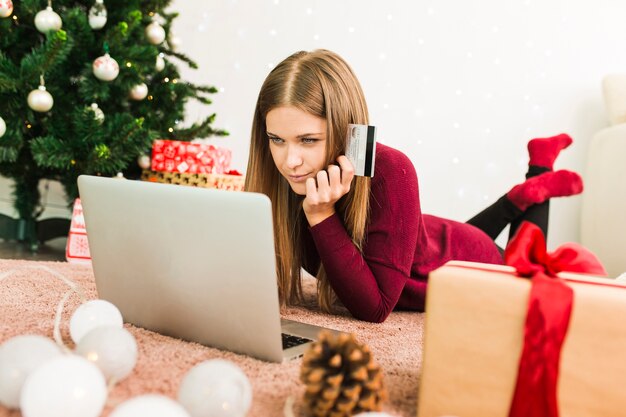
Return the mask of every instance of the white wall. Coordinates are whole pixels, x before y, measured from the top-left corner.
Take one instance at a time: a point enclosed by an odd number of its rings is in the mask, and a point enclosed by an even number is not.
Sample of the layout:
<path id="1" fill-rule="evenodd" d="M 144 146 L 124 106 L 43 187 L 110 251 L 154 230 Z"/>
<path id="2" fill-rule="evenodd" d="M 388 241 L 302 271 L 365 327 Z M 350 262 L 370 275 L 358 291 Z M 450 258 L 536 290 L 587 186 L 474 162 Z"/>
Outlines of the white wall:
<path id="1" fill-rule="evenodd" d="M 184 72 L 185 79 L 217 85 L 222 91 L 206 110 L 191 104 L 188 115 L 190 122 L 209 112 L 217 112 L 216 125 L 230 130 L 231 137 L 213 141 L 233 149 L 233 166 L 245 170 L 253 109 L 260 85 L 272 66 L 296 50 L 326 48 L 338 52 L 348 60 L 359 77 L 369 103 L 372 123 L 378 126 L 380 141 L 405 151 L 417 167 L 421 188 L 423 211 L 464 221 L 524 178 L 527 160 L 526 145 L 527 139 L 567 132 L 574 138 L 574 145 L 560 156 L 555 167 L 573 169 L 584 175 L 586 151 L 592 135 L 607 124 L 600 84 L 603 75 L 626 69 L 626 56 L 623 52 L 626 35 L 626 3 L 618 0 L 486 0 L 480 1 L 442 0 L 419 1 L 335 0 L 300 1 L 272 0 L 189 1 L 175 0 L 171 8 L 180 12 L 175 29 L 182 42 L 180 49 L 198 62 L 201 70 Z M 549 246 L 579 239 L 580 197 L 553 200 Z"/>
<path id="2" fill-rule="evenodd" d="M 342 54 L 351 64 L 362 83 L 370 108 L 371 122 L 379 128 L 379 140 L 405 151 L 416 165 L 420 181 L 423 211 L 464 221 L 524 178 L 527 159 L 525 144 L 529 138 L 568 132 L 576 142 L 557 160 L 557 168 L 569 168 L 584 174 L 586 152 L 592 135 L 607 124 L 599 83 L 605 74 L 622 71 L 626 66 L 626 56 L 623 52 L 626 39 L 626 3 L 620 0 L 485 0 L 481 1 L 439 0 L 416 1 L 338 0 L 218 0 L 212 1 L 174 0 L 170 9 L 181 13 L 173 28 L 182 42 L 179 50 L 198 62 L 200 70 L 183 70 L 183 78 L 198 83 L 217 85 L 221 90 L 210 107 L 203 107 L 193 102 L 189 104 L 187 123 L 216 111 L 216 125 L 232 132 L 230 137 L 212 142 L 233 149 L 233 167 L 245 170 L 252 113 L 259 87 L 272 66 L 294 51 L 327 48 Z M 579 240 L 580 197 L 554 200 L 549 245 Z"/>

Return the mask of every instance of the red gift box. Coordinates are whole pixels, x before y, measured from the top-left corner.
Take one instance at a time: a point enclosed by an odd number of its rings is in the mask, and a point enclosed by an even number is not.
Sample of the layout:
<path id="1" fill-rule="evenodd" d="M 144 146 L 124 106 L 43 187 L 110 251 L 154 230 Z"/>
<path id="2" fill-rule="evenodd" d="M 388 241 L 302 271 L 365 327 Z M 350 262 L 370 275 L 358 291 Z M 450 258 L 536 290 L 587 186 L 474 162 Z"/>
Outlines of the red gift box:
<path id="1" fill-rule="evenodd" d="M 76 198 L 73 207 L 71 222 L 66 247 L 66 260 L 71 263 L 90 263 L 91 259 L 87 236 L 82 206 L 80 198 Z"/>
<path id="2" fill-rule="evenodd" d="M 151 169 L 154 171 L 187 173 L 191 174 L 210 173 L 220 174 L 228 171 L 232 157 L 231 150 L 224 148 L 220 148 L 212 145 L 180 141 L 164 140 L 154 140 L 152 150 Z"/>

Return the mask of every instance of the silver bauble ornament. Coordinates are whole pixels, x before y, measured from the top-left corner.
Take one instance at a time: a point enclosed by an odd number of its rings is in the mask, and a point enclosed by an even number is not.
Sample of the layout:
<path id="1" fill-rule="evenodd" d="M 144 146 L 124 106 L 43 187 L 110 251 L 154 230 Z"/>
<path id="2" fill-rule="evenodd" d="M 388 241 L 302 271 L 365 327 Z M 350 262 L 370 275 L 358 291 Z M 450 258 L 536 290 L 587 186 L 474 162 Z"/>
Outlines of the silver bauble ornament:
<path id="1" fill-rule="evenodd" d="M 149 156 L 144 154 L 142 155 L 140 155 L 137 159 L 138 165 L 143 169 L 149 169 L 151 166 L 151 160 Z"/>
<path id="2" fill-rule="evenodd" d="M 28 96 L 27 101 L 29 107 L 33 110 L 39 112 L 46 112 L 50 110 L 53 106 L 54 102 L 53 98 L 49 92 L 47 92 L 45 86 L 41 85 L 36 89 L 31 91 Z"/>
<path id="3" fill-rule="evenodd" d="M 136 85 L 131 89 L 130 94 L 130 98 L 137 101 L 143 100 L 147 95 L 148 93 L 148 88 L 146 84 L 145 83 L 141 83 L 137 85 Z"/>
<path id="4" fill-rule="evenodd" d="M 96 0 L 95 4 L 90 8 L 88 16 L 89 22 L 90 27 L 95 30 L 98 30 L 105 26 L 107 19 L 107 10 L 104 5 L 104 0 Z"/>
<path id="5" fill-rule="evenodd" d="M 3 118 L 1 116 L 0 118 L 0 137 L 1 137 L 5 134 L 6 130 L 6 124 Z"/>
<path id="6" fill-rule="evenodd" d="M 112 81 L 118 76 L 119 72 L 119 66 L 116 60 L 111 57 L 107 52 L 106 54 L 96 59 L 93 63 L 92 67 L 94 75 L 99 79 L 105 81 Z"/>
<path id="7" fill-rule="evenodd" d="M 164 29 L 158 22 L 154 21 L 145 28 L 145 32 L 146 36 L 151 44 L 156 45 L 160 44 L 164 41 L 166 36 Z"/>
<path id="8" fill-rule="evenodd" d="M 93 111 L 94 115 L 94 119 L 101 125 L 105 118 L 104 112 L 99 108 L 97 103 L 92 103 L 90 106 L 90 110 Z"/>
<path id="9" fill-rule="evenodd" d="M 52 7 L 48 6 L 47 8 L 38 12 L 35 17 L 35 25 L 38 31 L 45 34 L 51 31 L 56 31 L 60 30 L 62 26 L 62 22 L 61 18 L 57 13 L 53 11 Z"/>
<path id="10" fill-rule="evenodd" d="M 155 68 L 157 72 L 158 72 L 162 71 L 165 67 L 165 61 L 161 52 L 156 58 Z"/>
<path id="11" fill-rule="evenodd" d="M 13 5 L 12 0 L 0 0 L 0 18 L 4 18 L 8 17 L 12 14 L 13 10 Z"/>

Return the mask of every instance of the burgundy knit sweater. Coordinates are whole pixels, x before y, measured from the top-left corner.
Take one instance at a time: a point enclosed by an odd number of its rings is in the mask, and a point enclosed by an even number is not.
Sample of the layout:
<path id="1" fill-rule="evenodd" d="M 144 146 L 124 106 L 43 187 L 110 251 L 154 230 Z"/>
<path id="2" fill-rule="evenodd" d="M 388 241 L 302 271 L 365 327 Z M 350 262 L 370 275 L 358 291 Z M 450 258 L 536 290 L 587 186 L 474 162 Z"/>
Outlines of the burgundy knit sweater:
<path id="1" fill-rule="evenodd" d="M 413 165 L 406 155 L 399 151 L 379 143 L 376 150 L 375 173 L 371 183 L 370 216 L 362 255 L 353 244 L 340 217 L 336 214 L 309 229 L 310 235 L 305 235 L 306 261 L 304 267 L 309 272 L 317 271 L 321 259 L 333 289 L 344 306 L 358 319 L 373 322 L 383 322 L 394 309 L 424 311 L 428 273 L 450 260 L 462 260 L 498 264 L 502 264 L 502 258 L 494 242 L 483 232 L 474 226 L 421 213 L 417 175 Z"/>

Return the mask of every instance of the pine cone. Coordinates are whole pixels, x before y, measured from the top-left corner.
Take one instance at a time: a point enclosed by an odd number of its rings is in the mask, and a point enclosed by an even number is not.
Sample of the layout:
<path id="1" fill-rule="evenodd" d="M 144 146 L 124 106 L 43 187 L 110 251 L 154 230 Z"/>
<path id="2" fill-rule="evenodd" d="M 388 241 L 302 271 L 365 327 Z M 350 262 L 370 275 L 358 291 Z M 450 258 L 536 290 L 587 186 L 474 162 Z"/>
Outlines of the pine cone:
<path id="1" fill-rule="evenodd" d="M 375 363 L 372 353 L 367 346 L 358 342 L 353 334 L 342 334 L 338 335 L 325 331 L 320 334 L 319 340 L 314 343 L 304 355 L 301 369 L 300 378 L 306 385 L 304 400 L 308 409 L 316 417 L 348 417 L 365 411 L 380 411 L 383 403 L 387 397 L 387 393 L 384 387 L 382 370 L 379 365 Z"/>

